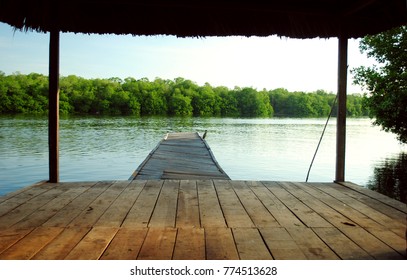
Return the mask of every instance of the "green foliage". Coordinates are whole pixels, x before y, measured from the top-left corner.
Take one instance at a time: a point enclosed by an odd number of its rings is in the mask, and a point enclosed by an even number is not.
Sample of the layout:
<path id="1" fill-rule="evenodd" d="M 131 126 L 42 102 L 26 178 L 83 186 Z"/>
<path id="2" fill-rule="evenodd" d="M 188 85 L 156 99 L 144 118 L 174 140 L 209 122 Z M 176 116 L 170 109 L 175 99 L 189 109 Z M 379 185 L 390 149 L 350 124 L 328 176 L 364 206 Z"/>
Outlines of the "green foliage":
<path id="1" fill-rule="evenodd" d="M 179 116 L 191 116 L 193 111 L 193 108 L 191 104 L 191 98 L 182 94 L 179 89 L 176 89 L 174 94 L 170 97 L 169 106 L 169 113 L 170 115 Z"/>
<path id="2" fill-rule="evenodd" d="M 12 75 L 7 76 L 1 71 L 0 78 L 0 100 L 1 98 L 0 109 L 0 113 L 43 113 L 47 111 L 48 97 L 48 79 L 46 76 L 38 74 L 21 75 L 19 72 Z"/>
<path id="3" fill-rule="evenodd" d="M 157 78 L 153 81 L 143 78 L 138 80 L 130 77 L 123 80 L 117 77 L 106 79 L 86 79 L 72 75 L 60 78 L 60 114 L 94 114 L 147 116 L 158 115 L 181 116 L 195 116 L 206 117 L 210 116 L 231 117 L 270 117 L 274 115 L 292 117 L 327 117 L 335 96 L 322 91 L 312 93 L 296 92 L 289 92 L 284 89 L 278 89 L 271 91 L 264 90 L 260 91 L 252 88 L 236 88 L 232 90 L 225 87 L 213 87 L 207 83 L 202 86 L 183 78 L 177 78 L 173 80 L 165 80 Z M 7 76 L 0 71 L 0 113 L 46 113 L 48 109 L 48 77 L 38 74 L 23 75 L 18 73 Z M 349 106 L 348 113 L 352 116 L 360 116 L 364 114 L 362 96 L 349 96 L 348 101 Z"/>
<path id="4" fill-rule="evenodd" d="M 214 90 L 219 99 L 220 100 L 218 106 L 219 104 L 220 115 L 222 116 L 235 117 L 239 117 L 238 104 L 238 102 L 235 94 L 227 88 L 225 87 L 218 87 L 214 89 Z"/>
<path id="5" fill-rule="evenodd" d="M 289 92 L 285 89 L 280 88 L 269 92 L 270 103 L 274 109 L 275 116 L 292 117 L 323 117 L 328 116 L 334 101 L 336 95 L 327 93 L 322 90 L 310 93 L 298 92 Z M 363 114 L 357 115 L 351 116 L 363 116 Z M 334 110 L 334 116 L 337 114 Z"/>
<path id="6" fill-rule="evenodd" d="M 194 116 L 216 116 L 220 115 L 220 109 L 218 99 L 213 89 L 209 84 L 206 84 L 202 87 L 198 88 L 197 92 L 193 96 L 192 102 L 193 108 Z"/>
<path id="7" fill-rule="evenodd" d="M 244 117 L 268 117 L 272 116 L 273 110 L 269 100 L 268 95 L 265 91 L 257 91 L 252 88 L 245 88 L 241 89 L 239 88 L 235 88 L 235 93 L 238 106 L 239 116 Z"/>
<path id="8" fill-rule="evenodd" d="M 372 36 L 367 36 L 362 39 L 360 45 L 360 50 L 376 60 L 379 64 L 372 67 L 360 67 L 352 70 L 355 77 L 355 83 L 364 87 L 370 92 L 365 95 L 364 104 L 368 110 L 371 118 L 376 118 L 374 123 L 381 126 L 385 130 L 397 134 L 399 140 L 404 143 L 407 143 L 407 26 L 403 26 L 389 31 Z"/>

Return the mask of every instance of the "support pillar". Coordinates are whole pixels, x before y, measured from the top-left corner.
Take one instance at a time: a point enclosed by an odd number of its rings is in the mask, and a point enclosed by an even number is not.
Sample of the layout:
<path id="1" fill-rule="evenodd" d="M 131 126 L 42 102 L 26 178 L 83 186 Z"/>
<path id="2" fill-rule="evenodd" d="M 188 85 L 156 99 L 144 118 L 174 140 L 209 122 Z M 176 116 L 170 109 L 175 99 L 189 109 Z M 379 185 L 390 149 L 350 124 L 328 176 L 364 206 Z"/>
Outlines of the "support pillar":
<path id="1" fill-rule="evenodd" d="M 347 67 L 348 45 L 348 40 L 347 36 L 342 35 L 339 37 L 338 50 L 338 98 L 337 129 L 336 156 L 336 169 L 335 182 L 345 182 L 345 165 L 346 143 L 346 118 L 347 86 Z"/>
<path id="2" fill-rule="evenodd" d="M 49 181 L 54 183 L 59 182 L 59 31 L 55 30 L 50 32 L 50 39 L 49 62 L 49 129 L 48 133 L 49 151 Z"/>

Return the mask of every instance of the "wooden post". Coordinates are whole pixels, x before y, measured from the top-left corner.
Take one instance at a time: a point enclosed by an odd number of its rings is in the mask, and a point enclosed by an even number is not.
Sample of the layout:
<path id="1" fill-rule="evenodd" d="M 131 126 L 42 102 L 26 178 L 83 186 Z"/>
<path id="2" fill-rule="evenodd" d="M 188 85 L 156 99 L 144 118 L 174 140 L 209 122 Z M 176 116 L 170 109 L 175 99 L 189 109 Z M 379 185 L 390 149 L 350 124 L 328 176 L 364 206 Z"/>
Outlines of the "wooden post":
<path id="1" fill-rule="evenodd" d="M 346 118 L 347 86 L 347 66 L 348 44 L 348 40 L 347 36 L 342 35 L 339 37 L 338 50 L 338 105 L 337 128 L 336 158 L 336 171 L 335 182 L 345 182 L 345 165 L 346 143 Z"/>
<path id="2" fill-rule="evenodd" d="M 49 69 L 49 134 L 49 182 L 59 182 L 59 30 L 54 30 L 50 32 Z"/>

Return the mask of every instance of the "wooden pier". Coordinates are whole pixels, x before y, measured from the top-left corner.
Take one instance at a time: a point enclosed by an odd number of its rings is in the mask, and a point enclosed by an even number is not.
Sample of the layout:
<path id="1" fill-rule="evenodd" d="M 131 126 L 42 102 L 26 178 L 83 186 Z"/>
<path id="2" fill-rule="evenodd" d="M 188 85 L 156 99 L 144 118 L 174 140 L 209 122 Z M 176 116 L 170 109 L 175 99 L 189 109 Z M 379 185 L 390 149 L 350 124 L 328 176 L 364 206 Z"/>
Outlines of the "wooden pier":
<path id="1" fill-rule="evenodd" d="M 0 259 L 123 259 L 153 260 L 180 259 L 304 259 L 346 259 L 406 259 L 406 205 L 377 193 L 352 184 L 244 181 L 222 180 L 129 180 L 125 181 L 111 181 L 64 183 L 40 183 L 0 197 Z"/>
<path id="2" fill-rule="evenodd" d="M 209 146 L 203 138 L 197 133 L 169 133 L 164 138 L 139 166 L 130 178 L 130 180 L 169 179 L 230 179 L 217 162 Z"/>

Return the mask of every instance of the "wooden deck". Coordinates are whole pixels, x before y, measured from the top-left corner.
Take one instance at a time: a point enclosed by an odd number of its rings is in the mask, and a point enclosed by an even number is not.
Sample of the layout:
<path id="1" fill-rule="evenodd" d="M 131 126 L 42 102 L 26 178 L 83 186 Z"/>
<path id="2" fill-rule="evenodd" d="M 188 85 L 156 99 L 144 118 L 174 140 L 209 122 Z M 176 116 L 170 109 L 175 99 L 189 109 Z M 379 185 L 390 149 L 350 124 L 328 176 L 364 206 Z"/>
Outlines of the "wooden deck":
<path id="1" fill-rule="evenodd" d="M 203 138 L 197 133 L 183 133 L 171 133 L 166 136 L 147 157 L 130 177 L 130 180 L 170 179 L 230 179 L 228 175 L 224 172 L 217 162 L 209 146 Z"/>
<path id="2" fill-rule="evenodd" d="M 260 182 L 256 181 L 206 180 L 131 180 L 127 181 L 66 183 L 40 183 L 0 198 L 0 259 L 177 259 L 367 259 L 406 259 L 406 205 L 374 192 L 349 183 L 345 186 L 331 183 Z"/>

